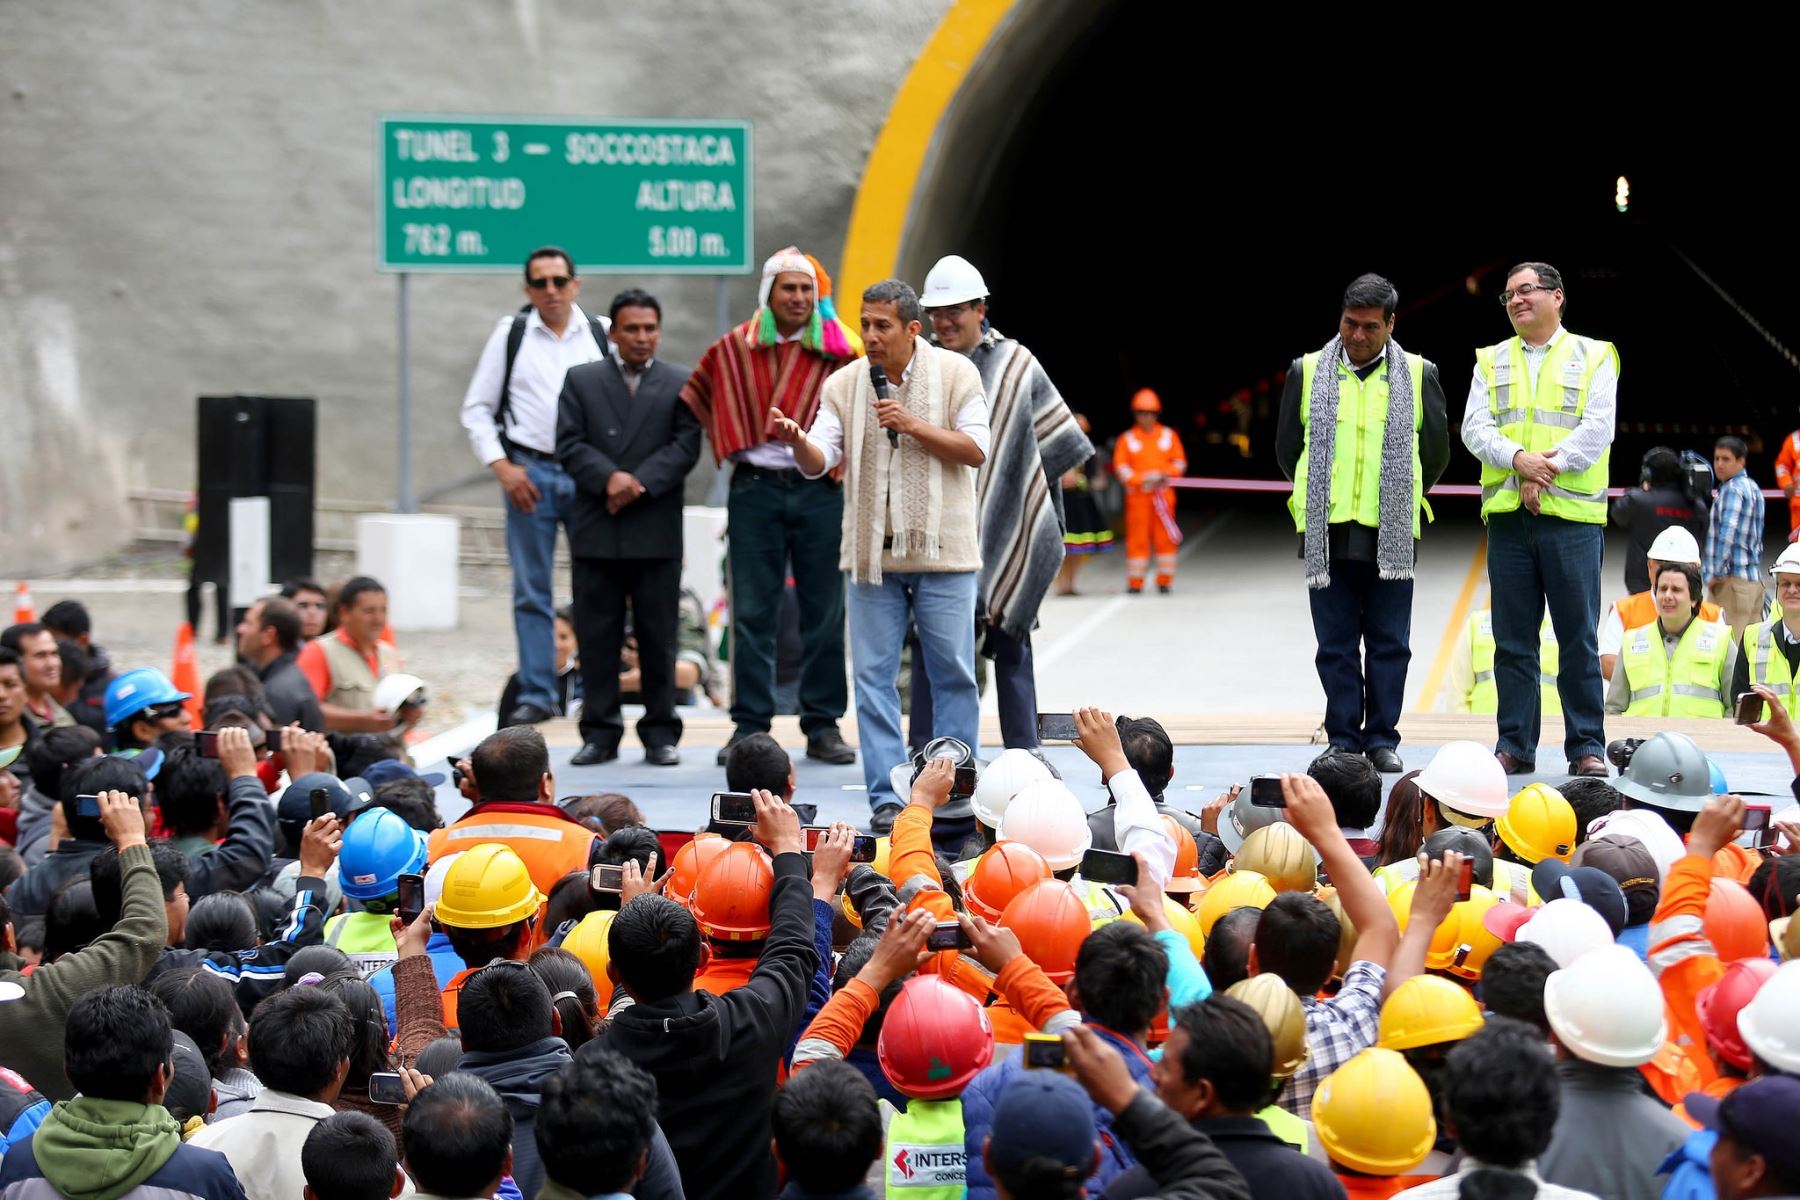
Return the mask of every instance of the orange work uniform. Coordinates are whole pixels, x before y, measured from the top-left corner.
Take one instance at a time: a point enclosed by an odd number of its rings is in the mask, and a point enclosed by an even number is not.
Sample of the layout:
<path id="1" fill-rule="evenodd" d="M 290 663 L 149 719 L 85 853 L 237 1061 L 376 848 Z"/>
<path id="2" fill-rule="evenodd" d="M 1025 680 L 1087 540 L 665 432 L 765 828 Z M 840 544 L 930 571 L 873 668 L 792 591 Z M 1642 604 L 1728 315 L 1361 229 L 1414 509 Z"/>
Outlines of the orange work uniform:
<path id="1" fill-rule="evenodd" d="M 1775 472 L 1778 485 L 1784 489 L 1800 484 L 1800 430 L 1795 430 L 1785 437 L 1775 462 Z M 1788 500 L 1790 515 L 1790 531 L 1789 540 L 1793 541 L 1800 537 L 1800 487 L 1796 487 Z"/>
<path id="2" fill-rule="evenodd" d="M 1147 490 L 1143 482 L 1147 475 L 1158 474 L 1170 479 L 1187 473 L 1186 453 L 1177 434 L 1170 428 L 1154 422 L 1147 431 L 1134 427 L 1119 436 L 1115 444 L 1113 469 L 1125 492 L 1126 568 L 1129 588 L 1140 591 L 1154 549 L 1157 585 L 1165 588 L 1172 584 L 1181 534 L 1175 519 L 1176 491 L 1166 485 Z"/>
<path id="3" fill-rule="evenodd" d="M 448 854 L 470 849 L 485 842 L 506 845 L 520 857 L 537 889 L 546 896 L 567 873 L 587 870 L 590 850 L 597 837 L 593 830 L 572 818 L 557 805 L 494 801 L 475 804 L 459 821 L 429 834 L 427 855 L 432 863 Z"/>

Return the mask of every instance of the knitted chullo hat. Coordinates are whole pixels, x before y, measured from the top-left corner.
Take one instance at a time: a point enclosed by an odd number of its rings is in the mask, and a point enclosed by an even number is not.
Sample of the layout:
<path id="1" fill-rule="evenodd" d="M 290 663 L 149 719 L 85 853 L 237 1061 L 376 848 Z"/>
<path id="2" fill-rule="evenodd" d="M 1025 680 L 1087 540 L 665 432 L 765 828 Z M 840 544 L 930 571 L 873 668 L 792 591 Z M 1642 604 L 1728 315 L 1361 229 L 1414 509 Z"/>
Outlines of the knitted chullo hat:
<path id="1" fill-rule="evenodd" d="M 816 258 L 791 246 L 776 252 L 764 265 L 759 292 L 759 309 L 755 319 L 754 343 L 761 346 L 778 344 L 780 336 L 768 299 L 775 278 L 782 273 L 806 274 L 815 280 L 817 300 L 812 314 L 801 336 L 802 346 L 831 358 L 849 359 L 861 356 L 864 352 L 860 337 L 838 317 L 832 296 L 830 276 Z"/>

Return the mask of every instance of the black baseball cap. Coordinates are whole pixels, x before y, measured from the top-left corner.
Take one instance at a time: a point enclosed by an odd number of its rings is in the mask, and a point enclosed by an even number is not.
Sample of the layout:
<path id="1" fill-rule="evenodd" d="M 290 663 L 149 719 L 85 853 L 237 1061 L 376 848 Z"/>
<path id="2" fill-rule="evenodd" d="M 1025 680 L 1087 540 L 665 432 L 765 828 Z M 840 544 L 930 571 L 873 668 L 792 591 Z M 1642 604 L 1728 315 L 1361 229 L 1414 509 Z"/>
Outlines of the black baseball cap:
<path id="1" fill-rule="evenodd" d="M 1628 910 L 1624 894 L 1617 880 L 1605 871 L 1593 866 L 1572 867 L 1555 859 L 1545 859 L 1533 869 L 1531 879 L 1533 888 L 1545 902 L 1564 897 L 1578 900 L 1599 912 L 1616 938 L 1626 925 Z"/>

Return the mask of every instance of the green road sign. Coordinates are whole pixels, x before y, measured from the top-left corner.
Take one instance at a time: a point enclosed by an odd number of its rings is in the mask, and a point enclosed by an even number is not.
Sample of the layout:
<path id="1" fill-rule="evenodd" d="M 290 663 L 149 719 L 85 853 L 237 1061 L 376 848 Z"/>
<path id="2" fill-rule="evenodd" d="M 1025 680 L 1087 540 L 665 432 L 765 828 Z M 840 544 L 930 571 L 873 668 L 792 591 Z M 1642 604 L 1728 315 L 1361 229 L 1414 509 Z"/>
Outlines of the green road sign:
<path id="1" fill-rule="evenodd" d="M 518 272 L 530 250 L 548 243 L 567 247 L 583 274 L 734 274 L 752 271 L 752 142 L 749 122 L 723 120 L 581 121 L 568 118 L 430 115 L 382 115 L 376 122 L 377 269 L 384 271 Z"/>

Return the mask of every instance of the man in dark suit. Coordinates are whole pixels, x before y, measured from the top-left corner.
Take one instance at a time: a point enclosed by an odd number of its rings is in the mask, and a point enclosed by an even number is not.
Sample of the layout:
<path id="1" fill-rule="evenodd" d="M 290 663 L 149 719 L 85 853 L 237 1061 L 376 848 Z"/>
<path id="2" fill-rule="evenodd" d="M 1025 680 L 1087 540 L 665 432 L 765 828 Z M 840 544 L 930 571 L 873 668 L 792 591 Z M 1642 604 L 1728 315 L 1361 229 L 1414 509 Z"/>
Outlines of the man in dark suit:
<path id="1" fill-rule="evenodd" d="M 627 289 L 612 300 L 611 313 L 615 356 L 569 369 L 560 396 L 556 457 L 576 483 L 577 495 L 569 530 L 573 567 L 575 632 L 580 646 L 585 698 L 580 723 L 584 743 L 570 761 L 578 767 L 615 760 L 623 730 L 620 714 L 619 667 L 627 601 L 631 607 L 638 646 L 645 714 L 636 727 L 649 764 L 675 766 L 682 725 L 673 704 L 682 547 L 683 484 L 699 453 L 702 433 L 697 419 L 679 397 L 690 371 L 656 360 L 661 315 L 658 300 L 640 289 Z"/>

